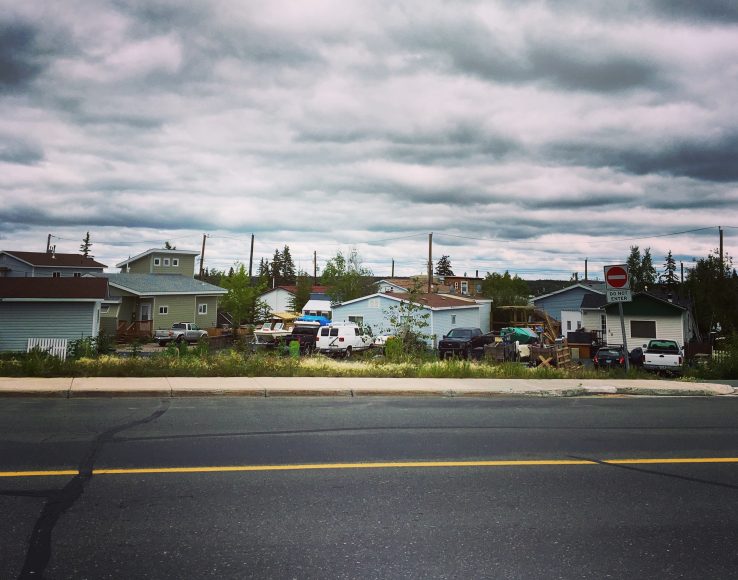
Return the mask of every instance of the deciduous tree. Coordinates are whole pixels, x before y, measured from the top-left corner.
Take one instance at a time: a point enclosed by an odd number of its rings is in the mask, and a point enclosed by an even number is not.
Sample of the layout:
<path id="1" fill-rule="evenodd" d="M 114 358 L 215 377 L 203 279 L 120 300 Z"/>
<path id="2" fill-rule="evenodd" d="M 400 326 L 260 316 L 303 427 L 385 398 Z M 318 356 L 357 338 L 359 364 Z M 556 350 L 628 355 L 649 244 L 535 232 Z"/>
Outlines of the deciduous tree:
<path id="1" fill-rule="evenodd" d="M 334 304 L 360 297 L 371 293 L 372 271 L 362 265 L 360 257 L 356 249 L 352 249 L 347 257 L 339 249 L 336 256 L 328 261 L 323 271 L 321 278 L 322 283 L 327 287 L 327 292 Z"/>

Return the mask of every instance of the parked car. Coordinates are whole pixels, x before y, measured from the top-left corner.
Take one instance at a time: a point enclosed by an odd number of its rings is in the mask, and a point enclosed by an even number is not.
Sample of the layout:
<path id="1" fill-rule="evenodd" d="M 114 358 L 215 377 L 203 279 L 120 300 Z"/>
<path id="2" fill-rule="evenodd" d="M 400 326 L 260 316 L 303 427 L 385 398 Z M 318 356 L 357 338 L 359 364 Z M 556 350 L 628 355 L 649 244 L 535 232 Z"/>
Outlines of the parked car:
<path id="1" fill-rule="evenodd" d="M 599 348 L 593 359 L 595 369 L 621 368 L 625 368 L 625 352 L 622 346 L 608 346 Z"/>
<path id="2" fill-rule="evenodd" d="M 475 356 L 475 352 L 481 353 L 485 344 L 489 344 L 494 342 L 494 336 L 491 334 L 483 334 L 481 329 L 472 327 L 461 327 L 452 329 L 439 341 L 438 345 L 439 357 L 443 359 L 454 356 L 457 356 L 469 359 Z"/>
<path id="3" fill-rule="evenodd" d="M 208 333 L 193 323 L 185 322 L 180 322 L 172 325 L 171 329 L 167 330 L 155 330 L 154 339 L 158 342 L 160 346 L 164 346 L 173 341 L 179 343 L 185 341 L 191 343 L 199 341 L 202 337 L 207 337 Z"/>
<path id="4" fill-rule="evenodd" d="M 346 323 L 333 323 L 327 326 L 321 327 L 317 335 L 316 344 L 317 351 L 323 354 L 334 355 L 342 355 L 346 358 L 351 357 L 354 352 L 365 350 L 370 348 L 373 342 L 372 337 L 362 331 L 362 329 L 355 323 L 350 322 Z"/>
<path id="5" fill-rule="evenodd" d="M 677 342 L 672 340 L 655 339 L 649 341 L 648 345 L 643 345 L 644 349 L 643 354 L 643 369 L 656 372 L 665 372 L 673 374 L 681 374 L 684 360 L 682 349 Z"/>
<path id="6" fill-rule="evenodd" d="M 300 344 L 300 353 L 310 353 L 314 351 L 316 347 L 317 335 L 320 329 L 319 324 L 302 324 L 298 322 L 293 328 L 291 333 L 282 339 L 285 345 L 289 345 L 292 341 L 296 341 Z"/>

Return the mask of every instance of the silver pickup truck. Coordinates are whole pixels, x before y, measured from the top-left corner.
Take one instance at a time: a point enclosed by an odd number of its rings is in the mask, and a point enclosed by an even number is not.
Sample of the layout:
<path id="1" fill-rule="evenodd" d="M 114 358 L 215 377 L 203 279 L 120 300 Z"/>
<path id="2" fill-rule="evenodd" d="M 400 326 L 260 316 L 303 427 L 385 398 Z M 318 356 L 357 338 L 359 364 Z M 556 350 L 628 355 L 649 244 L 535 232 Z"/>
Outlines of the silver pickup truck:
<path id="1" fill-rule="evenodd" d="M 672 340 L 667 340 L 655 339 L 644 345 L 643 356 L 643 369 L 658 372 L 668 372 L 674 374 L 682 374 L 683 353 L 677 342 Z"/>
<path id="2" fill-rule="evenodd" d="M 207 331 L 203 330 L 193 323 L 184 322 L 180 322 L 172 325 L 171 329 L 165 330 L 159 330 L 155 331 L 154 338 L 161 346 L 165 346 L 170 342 L 174 341 L 179 343 L 184 341 L 192 343 L 199 341 L 201 337 L 208 337 Z"/>

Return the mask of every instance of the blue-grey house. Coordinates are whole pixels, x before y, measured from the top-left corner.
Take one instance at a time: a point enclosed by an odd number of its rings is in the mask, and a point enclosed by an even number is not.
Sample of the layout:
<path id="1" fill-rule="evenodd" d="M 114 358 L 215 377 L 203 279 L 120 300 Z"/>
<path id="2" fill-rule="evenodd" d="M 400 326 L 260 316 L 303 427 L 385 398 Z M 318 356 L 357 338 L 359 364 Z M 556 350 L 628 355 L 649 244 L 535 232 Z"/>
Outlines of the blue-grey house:
<path id="1" fill-rule="evenodd" d="M 87 274 L 95 274 L 102 273 L 106 265 L 98 262 L 81 254 L 67 254 L 52 252 L 36 252 L 14 251 L 0 251 L 0 277 L 81 277 Z"/>
<path id="2" fill-rule="evenodd" d="M 0 277 L 0 351 L 25 351 L 30 338 L 53 338 L 73 340 L 97 336 L 100 328 L 100 315 L 101 305 L 108 297 L 108 281 L 104 278 L 91 278 L 61 277 L 54 279 L 43 277 Z"/>
<path id="3" fill-rule="evenodd" d="M 532 302 L 535 307 L 546 312 L 550 316 L 561 322 L 567 317 L 565 313 L 562 317 L 562 312 L 580 313 L 583 297 L 588 294 L 605 295 L 605 284 L 602 282 L 581 282 L 554 292 L 533 298 Z M 567 328 L 565 323 L 562 328 L 562 332 L 566 333 L 567 330 L 576 330 L 576 328 Z M 578 321 L 581 322 L 581 316 Z"/>
<path id="4" fill-rule="evenodd" d="M 428 344 L 435 347 L 438 339 L 456 327 L 479 327 L 485 332 L 489 332 L 491 300 L 478 301 L 439 294 L 423 294 L 416 298 L 415 303 L 420 309 L 418 313 L 427 315 L 428 327 L 421 329 L 422 333 L 428 335 Z M 377 293 L 352 300 L 333 306 L 333 321 L 354 322 L 364 327 L 371 328 L 374 335 L 390 332 L 390 318 L 393 308 L 397 309 L 400 304 L 409 302 L 408 293 L 387 293 Z"/>

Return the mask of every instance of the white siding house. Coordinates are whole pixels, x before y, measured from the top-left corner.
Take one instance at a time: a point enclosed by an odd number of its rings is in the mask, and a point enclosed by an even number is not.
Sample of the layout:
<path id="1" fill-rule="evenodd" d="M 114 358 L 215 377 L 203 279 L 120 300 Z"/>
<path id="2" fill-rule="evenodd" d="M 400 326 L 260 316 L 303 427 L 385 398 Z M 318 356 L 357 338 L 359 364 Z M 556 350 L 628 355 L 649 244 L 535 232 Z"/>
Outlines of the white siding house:
<path id="1" fill-rule="evenodd" d="M 269 307 L 272 312 L 284 312 L 291 311 L 292 300 L 294 300 L 295 294 L 291 291 L 282 287 L 277 287 L 264 293 L 260 297 Z"/>

